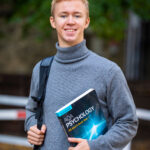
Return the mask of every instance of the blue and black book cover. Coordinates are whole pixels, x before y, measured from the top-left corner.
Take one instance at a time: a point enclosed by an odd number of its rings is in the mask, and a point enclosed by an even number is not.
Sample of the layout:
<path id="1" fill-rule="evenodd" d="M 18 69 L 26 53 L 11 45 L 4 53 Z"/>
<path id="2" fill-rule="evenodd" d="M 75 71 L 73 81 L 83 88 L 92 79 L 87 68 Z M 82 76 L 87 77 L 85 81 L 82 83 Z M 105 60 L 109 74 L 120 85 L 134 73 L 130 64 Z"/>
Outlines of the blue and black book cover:
<path id="1" fill-rule="evenodd" d="M 94 89 L 89 89 L 89 90 L 82 94 L 78 97 L 70 102 L 63 107 L 56 111 L 56 114 L 62 125 L 68 137 L 72 137 L 85 139 L 90 140 L 95 139 L 100 135 L 104 134 L 107 130 L 107 128 L 106 119 L 105 119 L 98 100 L 96 93 Z"/>

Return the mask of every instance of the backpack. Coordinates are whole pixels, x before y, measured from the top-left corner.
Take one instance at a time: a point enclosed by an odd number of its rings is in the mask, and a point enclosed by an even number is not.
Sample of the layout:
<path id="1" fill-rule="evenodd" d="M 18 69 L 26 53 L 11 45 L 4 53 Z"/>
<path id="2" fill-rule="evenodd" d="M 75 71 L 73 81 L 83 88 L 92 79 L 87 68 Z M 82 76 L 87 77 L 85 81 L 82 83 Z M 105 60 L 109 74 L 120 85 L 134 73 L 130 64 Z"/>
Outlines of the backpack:
<path id="1" fill-rule="evenodd" d="M 39 86 L 38 93 L 37 97 L 32 96 L 33 99 L 36 103 L 37 101 L 37 107 L 35 109 L 36 113 L 35 117 L 37 120 L 37 128 L 40 129 L 41 129 L 43 122 L 43 103 L 45 98 L 46 88 L 47 82 L 49 75 L 51 66 L 54 56 L 49 57 L 45 58 L 41 61 L 40 65 L 39 80 Z M 40 146 L 36 145 L 34 146 L 34 150 L 40 150 Z"/>

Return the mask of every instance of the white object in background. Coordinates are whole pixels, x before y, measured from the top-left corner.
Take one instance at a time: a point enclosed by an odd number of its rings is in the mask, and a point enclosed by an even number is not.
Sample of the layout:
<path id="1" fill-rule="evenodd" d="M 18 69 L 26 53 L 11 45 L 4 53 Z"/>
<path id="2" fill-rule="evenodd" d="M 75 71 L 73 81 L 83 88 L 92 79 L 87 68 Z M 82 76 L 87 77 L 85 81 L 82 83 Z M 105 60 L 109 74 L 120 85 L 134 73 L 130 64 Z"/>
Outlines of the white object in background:
<path id="1" fill-rule="evenodd" d="M 14 145 L 18 145 L 28 147 L 32 147 L 31 144 L 28 143 L 27 138 L 20 137 L 16 136 L 4 135 L 0 134 L 0 143 L 10 144 Z"/>
<path id="2" fill-rule="evenodd" d="M 130 143 L 122 150 L 131 150 L 131 143 Z"/>
<path id="3" fill-rule="evenodd" d="M 16 106 L 20 106 L 24 107 L 27 103 L 28 99 L 28 97 L 18 96 L 14 96 L 4 95 L 0 95 L 0 104 L 3 105 Z"/>
<path id="4" fill-rule="evenodd" d="M 150 110 L 138 108 L 137 107 L 136 111 L 138 118 L 142 120 L 150 121 Z"/>
<path id="5" fill-rule="evenodd" d="M 0 109 L 0 118 L 1 122 L 3 120 L 24 120 L 26 116 L 26 114 L 25 110 L 19 109 Z"/>

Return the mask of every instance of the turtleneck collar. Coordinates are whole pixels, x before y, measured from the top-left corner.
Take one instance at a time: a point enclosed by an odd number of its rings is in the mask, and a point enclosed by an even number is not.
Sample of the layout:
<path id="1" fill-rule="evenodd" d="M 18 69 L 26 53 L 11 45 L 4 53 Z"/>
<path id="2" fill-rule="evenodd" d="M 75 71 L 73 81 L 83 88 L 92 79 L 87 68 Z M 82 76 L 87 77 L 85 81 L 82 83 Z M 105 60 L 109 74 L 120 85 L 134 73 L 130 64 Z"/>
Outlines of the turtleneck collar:
<path id="1" fill-rule="evenodd" d="M 74 46 L 70 47 L 63 48 L 59 46 L 58 42 L 57 41 L 56 46 L 57 52 L 55 56 L 55 60 L 61 63 L 70 63 L 74 62 L 79 61 L 87 57 L 89 53 L 89 51 L 87 47 L 86 46 L 86 40 L 83 40 L 82 42 Z"/>

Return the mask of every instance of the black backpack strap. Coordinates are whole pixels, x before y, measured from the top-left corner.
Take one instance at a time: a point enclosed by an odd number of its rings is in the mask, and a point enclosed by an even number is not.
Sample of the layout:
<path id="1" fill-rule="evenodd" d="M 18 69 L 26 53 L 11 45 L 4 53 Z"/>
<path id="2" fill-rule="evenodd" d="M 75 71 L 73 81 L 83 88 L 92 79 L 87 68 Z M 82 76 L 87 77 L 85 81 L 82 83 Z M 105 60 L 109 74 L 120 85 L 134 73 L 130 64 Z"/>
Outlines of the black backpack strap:
<path id="1" fill-rule="evenodd" d="M 44 101 L 46 89 L 47 82 L 51 66 L 54 56 L 50 56 L 52 57 L 48 57 L 42 60 L 40 66 L 40 75 L 39 86 L 39 90 L 38 97 L 40 98 L 40 102 L 42 98 L 42 101 Z"/>
<path id="2" fill-rule="evenodd" d="M 33 100 L 37 102 L 36 114 L 35 118 L 37 119 L 37 128 L 40 129 L 41 129 L 43 122 L 43 103 L 45 98 L 46 88 L 47 82 L 49 75 L 51 66 L 54 56 L 50 56 L 52 57 L 48 57 L 42 60 L 40 65 L 39 84 L 38 96 L 36 97 L 32 96 L 33 99 L 35 99 Z M 35 150 L 39 150 L 40 148 L 40 146 L 36 146 L 35 144 L 34 149 Z"/>

